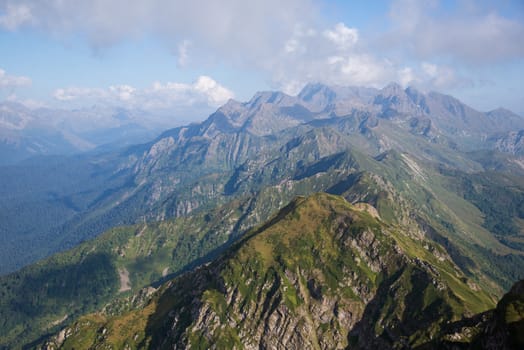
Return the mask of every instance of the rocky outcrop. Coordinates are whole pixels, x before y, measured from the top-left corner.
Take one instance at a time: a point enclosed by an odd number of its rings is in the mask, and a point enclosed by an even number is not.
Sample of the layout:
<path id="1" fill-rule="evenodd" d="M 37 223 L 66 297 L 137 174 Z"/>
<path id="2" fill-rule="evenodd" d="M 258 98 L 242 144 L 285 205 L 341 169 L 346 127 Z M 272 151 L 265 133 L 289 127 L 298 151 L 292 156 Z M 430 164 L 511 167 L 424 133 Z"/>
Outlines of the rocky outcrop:
<path id="1" fill-rule="evenodd" d="M 524 157 L 524 129 L 517 131 L 512 131 L 500 137 L 496 137 L 492 138 L 494 145 L 495 149 L 502 152 Z"/>

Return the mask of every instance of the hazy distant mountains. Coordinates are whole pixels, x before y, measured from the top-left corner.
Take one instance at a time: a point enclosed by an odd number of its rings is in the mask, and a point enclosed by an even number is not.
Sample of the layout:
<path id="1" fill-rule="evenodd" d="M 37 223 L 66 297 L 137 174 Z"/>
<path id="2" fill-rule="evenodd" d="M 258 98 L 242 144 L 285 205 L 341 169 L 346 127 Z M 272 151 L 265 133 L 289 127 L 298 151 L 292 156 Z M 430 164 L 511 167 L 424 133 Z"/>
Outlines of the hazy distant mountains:
<path id="1" fill-rule="evenodd" d="M 138 110 L 129 110 L 106 107 L 94 107 L 82 109 L 70 110 L 42 108 L 30 109 L 19 103 L 3 102 L 0 105 L 0 165 L 9 164 L 34 156 L 49 155 L 64 155 L 81 153 L 103 146 L 107 148 L 118 148 L 128 145 L 147 141 L 154 137 L 167 128 L 175 126 L 180 123 L 171 117 L 161 113 L 157 114 Z"/>
<path id="2" fill-rule="evenodd" d="M 206 123 L 216 123 L 221 130 L 243 130 L 251 134 L 260 136 L 270 134 L 289 127 L 314 121 L 323 121 L 329 123 L 336 119 L 352 118 L 358 125 L 361 131 L 365 128 L 374 128 L 378 126 L 378 120 L 426 137 L 437 143 L 446 143 L 464 151 L 484 149 L 497 149 L 504 152 L 515 153 L 520 149 L 510 145 L 521 140 L 514 135 L 524 128 L 524 118 L 508 110 L 501 108 L 485 113 L 477 111 L 452 97 L 435 92 L 423 93 L 413 88 L 404 89 L 397 84 L 393 83 L 380 90 L 371 88 L 349 87 L 331 87 L 320 84 L 309 84 L 295 97 L 279 92 L 259 92 L 247 103 L 231 101 L 217 111 Z M 377 144 L 379 152 L 388 149 L 387 140 L 383 139 L 383 144 Z"/>
<path id="3" fill-rule="evenodd" d="M 368 121 L 361 126 L 373 125 L 376 118 L 390 120 L 414 133 L 434 138 L 440 142 L 458 142 L 457 146 L 464 150 L 484 148 L 522 155 L 522 144 L 518 132 L 524 129 L 524 119 L 508 110 L 500 108 L 486 113 L 479 112 L 452 97 L 435 92 L 423 93 L 412 88 L 405 89 L 393 83 L 380 90 L 371 88 L 330 86 L 319 84 L 309 84 L 296 96 L 290 96 L 280 92 L 259 92 L 247 103 L 231 101 L 217 111 L 209 122 L 225 123 L 222 127 L 229 127 L 233 130 L 245 130 L 251 134 L 261 136 L 306 122 L 359 114 Z M 18 103 L 4 102 L 0 104 L 0 164 L 11 164 L 31 156 L 73 154 L 91 150 L 101 146 L 115 147 L 145 142 L 177 123 L 164 113 L 156 114 L 138 110 L 129 110 L 105 107 L 96 107 L 73 110 L 65 110 L 42 108 L 32 110 Z M 386 143 L 381 149 L 389 148 Z"/>

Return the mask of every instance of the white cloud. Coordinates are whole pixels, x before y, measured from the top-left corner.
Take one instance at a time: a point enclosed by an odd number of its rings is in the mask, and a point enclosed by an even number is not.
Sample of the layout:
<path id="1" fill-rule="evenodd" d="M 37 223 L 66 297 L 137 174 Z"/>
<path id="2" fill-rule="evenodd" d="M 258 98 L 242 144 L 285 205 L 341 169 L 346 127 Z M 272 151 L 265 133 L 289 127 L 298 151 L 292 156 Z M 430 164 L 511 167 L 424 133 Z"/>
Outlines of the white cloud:
<path id="1" fill-rule="evenodd" d="M 368 55 L 350 55 L 346 57 L 336 57 L 336 59 L 331 61 L 332 66 L 337 67 L 336 72 L 341 74 L 345 77 L 351 79 L 352 83 L 356 85 L 375 85 L 389 76 L 390 65 L 385 61 L 377 62 L 375 58 Z"/>
<path id="2" fill-rule="evenodd" d="M 117 85 L 106 88 L 88 88 L 76 87 L 62 88 L 55 90 L 53 95 L 56 100 L 63 102 L 72 102 L 83 105 L 90 104 L 97 104 L 149 110 L 158 109 L 168 109 L 184 107 L 201 106 L 206 106 L 210 108 L 215 108 L 221 105 L 234 96 L 232 92 L 208 76 L 201 76 L 192 84 L 188 84 L 173 82 L 167 82 L 163 84 L 159 82 L 152 83 L 151 88 L 143 89 L 138 89 L 129 85 Z"/>
<path id="3" fill-rule="evenodd" d="M 8 75 L 5 70 L 1 69 L 0 70 L 0 89 L 12 89 L 16 87 L 28 86 L 31 85 L 31 79 L 27 77 L 23 76 L 20 76 Z"/>
<path id="4" fill-rule="evenodd" d="M 221 85 L 211 78 L 207 76 L 200 76 L 193 84 L 189 84 L 170 82 L 163 84 L 159 82 L 154 83 L 152 89 L 142 90 L 140 98 L 141 102 L 150 108 L 168 108 L 175 105 L 179 106 L 204 105 L 212 107 L 219 107 L 235 95 L 228 89 Z"/>
<path id="5" fill-rule="evenodd" d="M 120 41 L 150 35 L 165 41 L 175 57 L 178 67 L 194 66 L 238 68 L 265 74 L 272 87 L 296 94 L 307 82 L 317 81 L 329 84 L 383 86 L 393 80 L 405 85 L 413 84 L 430 89 L 443 89 L 467 84 L 468 80 L 456 73 L 468 63 L 497 63 L 524 56 L 524 45 L 520 45 L 524 36 L 524 24 L 514 19 L 504 17 L 493 11 L 459 11 L 452 13 L 437 0 L 394 0 L 390 9 L 391 27 L 383 33 L 368 33 L 352 27 L 352 23 L 338 23 L 325 26 L 315 0 L 267 0 L 261 1 L 227 0 L 222 1 L 206 0 L 151 0 L 147 1 L 127 0 L 48 0 L 0 0 L 0 26 L 8 30 L 31 29 L 66 40 L 86 37 L 94 48 L 100 49 Z M 57 100 L 73 102 L 82 99 L 148 107 L 183 105 L 217 106 L 232 96 L 231 92 L 210 78 L 202 77 L 192 84 L 167 82 L 154 84 L 150 89 L 140 89 L 126 85 L 92 89 L 76 87 L 57 89 L 54 95 Z M 0 74 L 0 88 L 4 79 Z"/>
<path id="6" fill-rule="evenodd" d="M 183 40 L 178 46 L 177 55 L 177 65 L 182 68 L 186 66 L 188 64 L 189 60 L 189 49 L 191 45 L 191 41 L 187 40 Z"/>
<path id="7" fill-rule="evenodd" d="M 369 53 L 360 41 L 357 29 L 348 27 L 343 23 L 339 23 L 331 27 L 320 31 L 313 28 L 298 27 L 283 45 L 281 50 L 277 51 L 272 59 L 266 62 L 265 69 L 271 73 L 275 87 L 291 94 L 295 94 L 307 83 L 313 81 L 322 82 L 327 84 L 381 86 L 396 78 L 396 67 L 389 61 Z"/>
<path id="8" fill-rule="evenodd" d="M 207 76 L 201 76 L 192 87 L 195 91 L 200 93 L 207 97 L 209 104 L 214 105 L 220 105 L 226 102 L 233 97 L 233 93 L 231 91 L 220 85 L 214 80 Z"/>
<path id="9" fill-rule="evenodd" d="M 314 0 L 289 0 L 285 1 L 273 0 L 256 1 L 234 0 L 215 1 L 211 0 L 151 0 L 145 1 L 113 0 L 70 0 L 66 1 L 16 0 L 0 0 L 0 25 L 9 30 L 15 30 L 21 28 L 32 28 L 67 40 L 75 38 L 79 34 L 88 38 L 92 46 L 97 49 L 109 46 L 119 41 L 149 35 L 163 38 L 178 55 L 179 63 L 183 65 L 187 59 L 188 47 L 184 42 L 191 42 L 191 49 L 196 51 L 205 50 L 211 61 L 219 57 L 230 62 L 246 64 L 256 64 L 270 56 L 292 34 L 297 23 L 307 23 L 319 13 L 313 4 Z"/>
<path id="10" fill-rule="evenodd" d="M 102 99 L 108 96 L 108 92 L 102 89 L 96 88 L 71 87 L 67 88 L 62 88 L 56 89 L 52 96 L 59 101 L 71 101 L 79 99 Z"/>
<path id="11" fill-rule="evenodd" d="M 452 13 L 440 11 L 443 6 L 440 1 L 397 0 L 392 3 L 390 17 L 394 28 L 384 36 L 383 45 L 403 49 L 421 59 L 433 59 L 440 57 L 451 59 L 461 63 L 489 64 L 524 58 L 524 45 L 521 44 L 524 37 L 524 22 L 504 17 L 493 10 L 478 9 L 474 2 L 469 2 L 467 8 L 458 8 Z"/>
<path id="12" fill-rule="evenodd" d="M 307 83 L 312 81 L 330 84 L 381 87 L 392 81 L 400 82 L 403 86 L 413 85 L 426 90 L 439 90 L 466 86 L 470 85 L 471 81 L 457 74 L 455 69 L 448 65 L 434 63 L 428 60 L 420 62 L 409 60 L 410 64 L 405 64 L 402 59 L 393 60 L 372 52 L 366 44 L 361 39 L 357 29 L 348 27 L 343 23 L 339 23 L 322 31 L 308 30 L 296 30 L 288 40 L 273 60 L 268 61 L 266 69 L 272 73 L 273 81 L 275 87 L 291 94 L 295 94 Z M 411 28 L 410 22 L 405 27 Z M 416 17 L 417 13 L 411 13 Z"/>
<path id="13" fill-rule="evenodd" d="M 451 88 L 461 87 L 471 85 L 471 81 L 466 78 L 458 76 L 454 69 L 450 67 L 442 65 L 438 65 L 425 62 L 422 62 L 421 65 L 423 74 L 422 75 L 422 79 L 420 79 L 423 83 L 435 89 L 440 90 Z"/>
<path id="14" fill-rule="evenodd" d="M 128 101 L 132 99 L 136 90 L 134 87 L 127 85 L 119 85 L 117 86 L 110 86 L 109 88 L 109 92 L 120 100 L 123 101 Z"/>
<path id="15" fill-rule="evenodd" d="M 452 88 L 462 87 L 472 85 L 471 80 L 457 74 L 455 70 L 448 66 L 435 64 L 428 62 L 423 62 L 413 67 L 405 67 L 398 70 L 397 79 L 402 86 L 414 86 L 426 90 L 444 90 Z"/>
<path id="16" fill-rule="evenodd" d="M 408 86 L 412 84 L 417 81 L 413 68 L 409 67 L 403 67 L 405 68 L 400 68 L 398 71 L 398 82 L 403 86 Z"/>
<path id="17" fill-rule="evenodd" d="M 294 39 L 290 39 L 285 43 L 285 47 L 284 49 L 286 53 L 291 53 L 296 52 L 299 48 L 299 44 L 298 40 Z"/>
<path id="18" fill-rule="evenodd" d="M 25 4 L 17 4 L 8 2 L 5 7 L 4 12 L 0 17 L 0 26 L 12 31 L 25 24 L 33 22 L 33 18 L 30 7 Z"/>
<path id="19" fill-rule="evenodd" d="M 343 23 L 338 23 L 334 29 L 324 31 L 324 35 L 327 39 L 335 44 L 339 49 L 344 50 L 350 49 L 352 47 L 358 42 L 358 30 L 354 28 L 349 28 Z"/>
<path id="20" fill-rule="evenodd" d="M 429 77 L 434 78 L 436 77 L 438 73 L 438 69 L 437 65 L 426 62 L 422 62 L 421 66 L 424 73 L 428 75 Z"/>

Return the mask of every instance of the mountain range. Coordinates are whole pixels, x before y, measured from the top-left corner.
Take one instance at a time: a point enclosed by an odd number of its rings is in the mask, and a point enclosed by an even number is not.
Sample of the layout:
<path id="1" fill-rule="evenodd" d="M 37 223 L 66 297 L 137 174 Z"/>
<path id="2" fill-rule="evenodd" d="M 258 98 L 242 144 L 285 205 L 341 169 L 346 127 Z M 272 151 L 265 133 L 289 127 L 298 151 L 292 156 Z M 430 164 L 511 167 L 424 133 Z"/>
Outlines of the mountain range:
<path id="1" fill-rule="evenodd" d="M 102 150 L 94 154 L 35 159 L 1 167 L 0 199 L 2 254 L 0 317 L 3 321 L 0 343 L 11 347 L 86 348 L 94 346 L 172 348 L 244 347 L 249 348 L 358 348 L 429 347 L 449 340 L 447 324 L 465 320 L 494 307 L 504 291 L 524 276 L 524 189 L 523 118 L 502 108 L 482 114 L 452 97 L 434 92 L 426 93 L 392 84 L 379 89 L 309 84 L 295 97 L 279 92 L 260 92 L 245 104 L 231 100 L 202 122 L 167 130 L 152 141 L 118 150 Z M 456 336 L 473 342 L 472 334 Z M 47 256 L 45 260 L 20 268 Z"/>

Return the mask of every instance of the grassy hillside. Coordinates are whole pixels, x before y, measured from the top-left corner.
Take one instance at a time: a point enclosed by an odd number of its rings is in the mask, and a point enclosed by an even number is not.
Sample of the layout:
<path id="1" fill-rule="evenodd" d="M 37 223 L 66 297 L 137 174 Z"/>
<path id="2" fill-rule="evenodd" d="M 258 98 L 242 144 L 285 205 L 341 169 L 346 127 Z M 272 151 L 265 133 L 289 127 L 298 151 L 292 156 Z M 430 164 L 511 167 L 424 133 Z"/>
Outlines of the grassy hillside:
<path id="1" fill-rule="evenodd" d="M 174 279 L 149 297 L 143 297 L 131 308 L 115 313 L 113 308 L 83 317 L 55 337 L 48 345 L 65 349 L 110 346 L 114 348 L 170 348 L 174 346 L 185 346 L 192 348 L 260 346 L 271 347 L 342 348 L 346 346 L 389 347 L 395 344 L 421 345 L 439 332 L 440 324 L 491 308 L 495 304 L 491 298 L 467 279 L 439 246 L 412 236 L 397 226 L 387 225 L 370 214 L 375 212 L 368 206 L 353 206 L 338 196 L 319 194 L 306 198 L 298 198 L 265 224 L 249 233 L 211 264 Z M 128 305 L 138 298 L 129 298 Z"/>
<path id="2" fill-rule="evenodd" d="M 96 310 L 119 295 L 130 293 L 190 267 L 194 263 L 225 243 L 229 237 L 231 227 L 240 214 L 228 207 L 210 213 L 164 222 L 143 224 L 112 229 L 94 240 L 86 242 L 71 250 L 51 257 L 12 274 L 0 277 L 0 344 L 15 346 L 21 342 L 33 340 L 82 314 Z"/>

